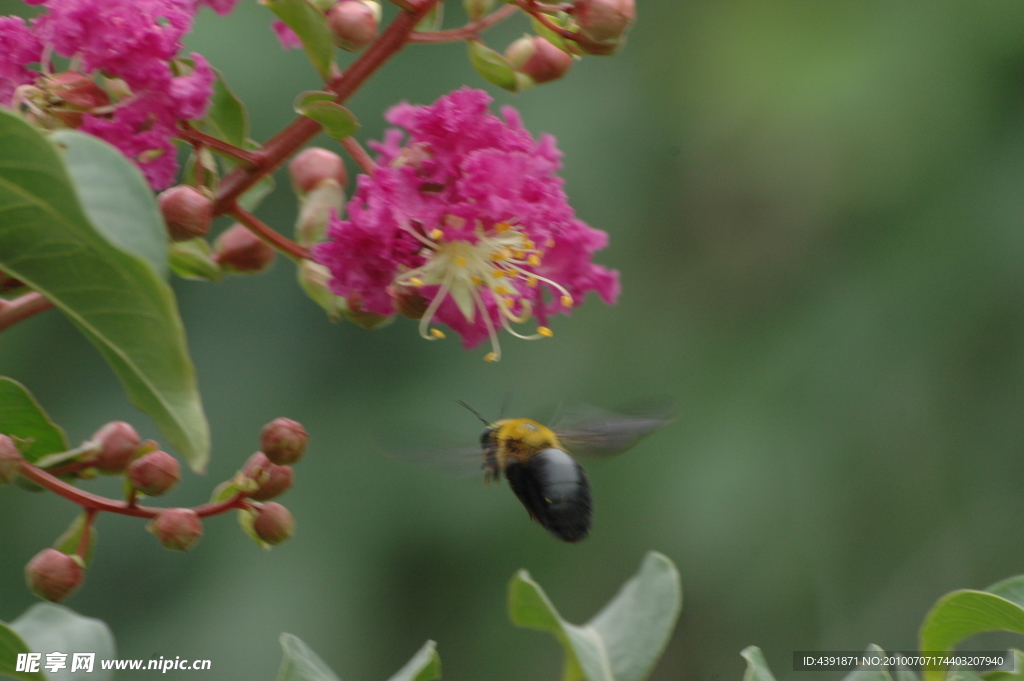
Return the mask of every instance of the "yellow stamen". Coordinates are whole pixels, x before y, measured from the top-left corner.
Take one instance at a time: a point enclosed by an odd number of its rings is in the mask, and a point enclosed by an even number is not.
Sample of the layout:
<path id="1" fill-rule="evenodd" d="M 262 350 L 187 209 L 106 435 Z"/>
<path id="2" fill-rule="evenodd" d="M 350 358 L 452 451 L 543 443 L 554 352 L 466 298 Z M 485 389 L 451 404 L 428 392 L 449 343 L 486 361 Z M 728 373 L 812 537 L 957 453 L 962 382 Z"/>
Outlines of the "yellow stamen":
<path id="1" fill-rule="evenodd" d="M 482 283 L 482 279 L 478 276 L 475 275 L 471 277 L 471 282 L 476 286 L 481 286 L 483 282 Z"/>
<path id="2" fill-rule="evenodd" d="M 501 269 L 495 269 L 491 271 L 492 276 L 497 279 L 500 279 L 506 276 L 506 272 Z"/>
<path id="3" fill-rule="evenodd" d="M 534 250 L 535 248 L 535 244 L 532 240 L 528 239 L 526 239 L 524 243 L 524 246 L 526 250 Z"/>
<path id="4" fill-rule="evenodd" d="M 463 256 L 456 256 L 455 261 L 456 265 L 460 267 L 464 267 L 467 265 L 467 261 L 465 257 Z"/>
<path id="5" fill-rule="evenodd" d="M 439 339 L 443 339 L 447 336 L 440 330 L 435 328 L 431 328 L 430 333 L 433 338 Z"/>
<path id="6" fill-rule="evenodd" d="M 568 295 L 563 295 L 561 298 L 561 302 L 564 307 L 572 307 L 573 303 L 572 297 Z"/>
<path id="7" fill-rule="evenodd" d="M 502 302 L 505 307 L 510 308 L 514 305 L 514 299 L 510 297 L 502 298 Z"/>
<path id="8" fill-rule="evenodd" d="M 537 333 L 545 337 L 551 337 L 554 335 L 552 330 L 547 327 L 541 326 L 537 328 Z"/>
<path id="9" fill-rule="evenodd" d="M 489 362 L 495 362 L 498 360 L 498 356 L 496 352 L 490 352 L 483 357 L 484 361 Z"/>
<path id="10" fill-rule="evenodd" d="M 520 259 L 520 260 L 525 256 L 525 252 L 521 250 L 515 250 L 514 253 L 515 258 Z"/>
<path id="11" fill-rule="evenodd" d="M 443 236 L 443 232 L 440 228 L 435 228 L 428 233 L 430 237 L 435 240 L 439 240 Z"/>
<path id="12" fill-rule="evenodd" d="M 538 280 L 535 276 L 530 276 L 527 280 L 527 285 L 531 287 L 536 287 L 538 284 Z"/>
<path id="13" fill-rule="evenodd" d="M 512 227 L 508 223 L 502 222 L 496 224 L 495 227 L 496 232 L 501 233 L 508 231 Z"/>
<path id="14" fill-rule="evenodd" d="M 507 286 L 503 285 L 499 285 L 494 288 L 494 292 L 500 295 L 507 294 L 511 292 Z"/>
<path id="15" fill-rule="evenodd" d="M 422 287 L 424 284 L 423 280 L 417 277 L 413 277 L 409 279 L 409 283 L 415 287 Z"/>
<path id="16" fill-rule="evenodd" d="M 541 262 L 540 258 L 535 254 L 529 256 L 528 260 L 528 264 L 532 266 L 539 266 Z"/>

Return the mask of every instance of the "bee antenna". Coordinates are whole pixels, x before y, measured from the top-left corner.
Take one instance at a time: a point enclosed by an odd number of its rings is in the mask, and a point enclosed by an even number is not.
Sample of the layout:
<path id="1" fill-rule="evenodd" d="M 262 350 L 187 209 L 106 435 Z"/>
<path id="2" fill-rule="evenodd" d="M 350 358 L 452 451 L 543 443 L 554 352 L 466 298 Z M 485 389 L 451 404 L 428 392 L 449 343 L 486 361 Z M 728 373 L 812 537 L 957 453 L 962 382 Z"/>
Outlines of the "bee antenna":
<path id="1" fill-rule="evenodd" d="M 465 402 L 461 400 L 456 400 L 457 404 L 461 405 L 479 418 L 484 424 L 489 426 L 490 422 L 485 419 L 477 410 L 470 406 Z"/>

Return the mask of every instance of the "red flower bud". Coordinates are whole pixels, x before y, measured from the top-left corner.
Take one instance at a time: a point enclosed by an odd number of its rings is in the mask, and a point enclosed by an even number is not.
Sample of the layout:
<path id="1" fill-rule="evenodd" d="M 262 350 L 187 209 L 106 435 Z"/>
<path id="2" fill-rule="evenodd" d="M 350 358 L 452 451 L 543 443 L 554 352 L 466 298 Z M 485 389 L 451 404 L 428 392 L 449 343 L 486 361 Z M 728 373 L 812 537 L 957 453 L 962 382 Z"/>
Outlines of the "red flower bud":
<path id="1" fill-rule="evenodd" d="M 235 223 L 218 237 L 215 243 L 215 252 L 212 257 L 214 261 L 236 272 L 249 273 L 255 273 L 266 269 L 274 260 L 276 251 L 242 224 Z"/>
<path id="2" fill-rule="evenodd" d="M 103 472 L 116 474 L 124 471 L 141 442 L 141 438 L 132 426 L 126 422 L 115 421 L 106 424 L 93 435 L 91 439 L 99 443 L 101 447 L 100 451 L 90 463 Z"/>
<path id="3" fill-rule="evenodd" d="M 17 477 L 22 457 L 19 451 L 11 438 L 5 435 L 0 435 L 0 484 L 9 484 Z"/>
<path id="4" fill-rule="evenodd" d="M 268 502 L 257 510 L 257 516 L 253 523 L 253 530 L 260 539 L 270 545 L 276 545 L 287 539 L 294 533 L 294 519 L 291 513 L 283 506 L 275 502 Z"/>
<path id="5" fill-rule="evenodd" d="M 25 569 L 27 583 L 32 592 L 43 599 L 54 602 L 59 602 L 68 596 L 82 584 L 84 576 L 82 567 L 77 559 L 51 547 L 43 550 L 30 560 Z"/>
<path id="6" fill-rule="evenodd" d="M 289 170 L 296 193 L 305 194 L 313 189 L 324 180 L 329 178 L 337 181 L 340 186 L 345 187 L 348 178 L 346 169 L 340 156 L 326 149 L 315 147 L 310 147 L 298 154 L 289 164 Z"/>
<path id="7" fill-rule="evenodd" d="M 308 442 L 308 435 L 301 424 L 293 420 L 285 418 L 278 418 L 264 426 L 261 432 L 261 448 L 269 460 L 279 465 L 290 465 L 299 460 L 305 452 Z"/>
<path id="8" fill-rule="evenodd" d="M 213 217 L 213 203 L 211 199 L 196 188 L 186 185 L 179 185 L 162 192 L 158 197 L 159 205 L 172 241 L 184 241 L 204 236 L 209 232 Z"/>
<path id="9" fill-rule="evenodd" d="M 374 40 L 377 36 L 380 19 L 380 6 L 377 2 L 361 0 L 340 0 L 327 14 L 328 25 L 334 36 L 335 43 L 344 50 L 351 51 L 358 51 Z"/>
<path id="10" fill-rule="evenodd" d="M 572 64 L 573 60 L 571 56 L 540 36 L 526 36 L 512 43 L 506 51 L 505 55 L 515 70 L 524 74 L 538 84 L 547 82 L 561 78 L 567 73 Z"/>
<path id="11" fill-rule="evenodd" d="M 161 511 L 147 527 L 159 540 L 164 547 L 170 550 L 181 551 L 187 551 L 197 544 L 204 532 L 201 520 L 197 513 L 191 509 L 181 508 L 174 508 Z"/>
<path id="12" fill-rule="evenodd" d="M 243 468 L 243 473 L 248 477 L 254 480 L 259 484 L 259 488 L 248 495 L 249 498 L 258 501 L 269 500 L 287 491 L 293 484 L 293 469 L 289 466 L 282 466 L 272 463 L 263 452 L 256 452 L 249 459 Z"/>
<path id="13" fill-rule="evenodd" d="M 85 75 L 74 71 L 69 71 L 53 75 L 46 80 L 46 88 L 48 92 L 59 97 L 67 103 L 85 110 L 106 106 L 110 104 L 110 98 L 107 92 Z"/>
<path id="14" fill-rule="evenodd" d="M 157 450 L 144 455 L 130 463 L 127 470 L 127 475 L 130 482 L 138 491 L 150 496 L 157 496 L 165 493 L 175 486 L 180 479 L 180 465 L 174 457 L 163 451 Z"/>
<path id="15" fill-rule="evenodd" d="M 573 16 L 585 36 L 596 42 L 617 42 L 635 18 L 635 0 L 577 0 L 574 5 Z"/>

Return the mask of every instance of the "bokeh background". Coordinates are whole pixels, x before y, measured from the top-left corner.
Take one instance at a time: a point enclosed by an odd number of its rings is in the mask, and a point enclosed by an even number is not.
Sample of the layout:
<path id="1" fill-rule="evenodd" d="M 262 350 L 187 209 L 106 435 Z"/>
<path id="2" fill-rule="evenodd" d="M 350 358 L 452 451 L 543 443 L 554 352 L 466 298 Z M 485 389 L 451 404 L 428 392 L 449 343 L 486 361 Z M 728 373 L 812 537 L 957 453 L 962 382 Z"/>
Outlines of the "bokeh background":
<path id="1" fill-rule="evenodd" d="M 284 501 L 299 519 L 296 537 L 268 554 L 251 544 L 230 515 L 207 521 L 204 541 L 188 555 L 167 552 L 133 519 L 102 516 L 98 557 L 70 607 L 110 623 L 122 656 L 210 658 L 216 679 L 274 679 L 280 656 L 276 637 L 285 630 L 307 641 L 347 681 L 385 680 L 428 638 L 438 641 L 446 680 L 558 679 L 561 653 L 553 638 L 511 626 L 505 611 L 506 583 L 517 569 L 527 567 L 571 621 L 588 619 L 655 548 L 677 562 L 685 588 L 683 616 L 654 680 L 738 681 L 743 646 L 760 645 L 779 677 L 816 678 L 790 672 L 793 649 L 912 649 L 923 614 L 941 594 L 1024 572 L 1024 7 L 1018 2 L 640 0 L 638 22 L 620 56 L 580 61 L 568 79 L 515 96 L 495 92 L 496 101 L 516 105 L 533 133 L 552 132 L 564 151 L 566 187 L 579 216 L 612 236 L 598 260 L 622 271 L 622 301 L 612 308 L 594 300 L 553 324 L 555 339 L 531 343 L 505 338 L 505 358 L 494 366 L 451 342 L 425 343 L 407 319 L 375 332 L 329 322 L 295 287 L 293 266 L 283 259 L 266 275 L 211 284 L 175 281 L 213 433 L 214 455 L 208 478 L 188 474 L 167 504 L 199 504 L 253 452 L 262 423 L 282 414 L 304 422 L 313 442 Z M 507 488 L 439 476 L 376 452 L 374 434 L 429 423 L 476 439 L 480 424 L 454 403 L 458 398 L 494 416 L 511 390 L 515 412 L 525 415 L 569 397 L 609 408 L 649 395 L 674 395 L 680 418 L 626 455 L 587 466 L 597 498 L 594 534 L 578 546 L 560 544 L 531 522 Z M 0 335 L 0 372 L 24 382 L 76 442 L 110 419 L 126 419 L 158 438 L 153 425 L 130 406 L 100 356 L 56 313 L 49 311 Z M 227 19 L 203 9 L 189 44 L 217 66 L 250 108 L 256 139 L 265 139 L 290 120 L 293 96 L 318 84 L 301 52 L 282 53 L 269 29 L 270 11 L 247 0 Z M 463 45 L 409 46 L 351 101 L 364 140 L 381 136 L 383 110 L 401 99 L 424 103 L 464 84 L 490 89 L 468 66 Z M 22 584 L 22 565 L 63 530 L 76 509 L 62 499 L 0 489 L 0 619 L 10 621 L 35 601 Z M 295 200 L 284 179 L 259 214 L 288 233 Z M 500 50 L 527 27 L 519 18 L 487 35 Z M 100 480 L 89 487 L 117 495 L 116 480 Z M 1 0 L 2 13 L 27 9 L 19 2 Z M 461 8 L 454 6 L 447 25 L 460 24 Z"/>

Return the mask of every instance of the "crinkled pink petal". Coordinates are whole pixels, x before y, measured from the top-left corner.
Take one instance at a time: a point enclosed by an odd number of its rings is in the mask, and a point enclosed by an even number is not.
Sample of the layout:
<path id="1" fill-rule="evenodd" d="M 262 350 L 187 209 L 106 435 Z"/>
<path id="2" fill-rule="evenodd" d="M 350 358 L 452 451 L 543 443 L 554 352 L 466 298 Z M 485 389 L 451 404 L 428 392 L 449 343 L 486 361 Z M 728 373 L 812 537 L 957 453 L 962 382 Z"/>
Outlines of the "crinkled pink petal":
<path id="1" fill-rule="evenodd" d="M 0 17 L 0 105 L 6 106 L 10 105 L 14 90 L 19 86 L 33 82 L 39 74 L 27 68 L 25 65 L 40 61 L 42 45 L 21 18 L 12 16 Z"/>

